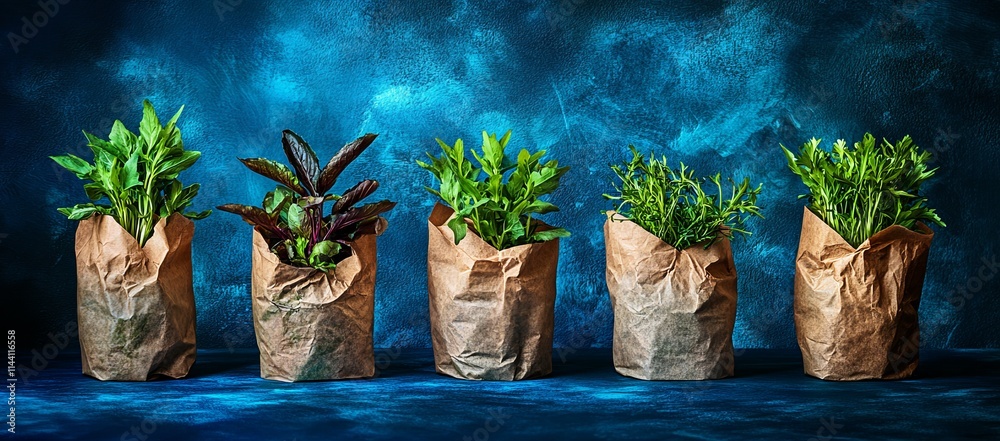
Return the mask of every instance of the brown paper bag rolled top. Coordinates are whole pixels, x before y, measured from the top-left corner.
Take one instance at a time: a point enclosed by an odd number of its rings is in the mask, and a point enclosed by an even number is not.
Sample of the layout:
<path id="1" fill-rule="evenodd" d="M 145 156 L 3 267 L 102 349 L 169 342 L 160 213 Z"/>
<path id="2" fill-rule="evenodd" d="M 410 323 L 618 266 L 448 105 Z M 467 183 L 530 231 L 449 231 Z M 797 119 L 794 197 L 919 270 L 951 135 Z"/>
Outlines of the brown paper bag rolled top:
<path id="1" fill-rule="evenodd" d="M 140 248 L 138 241 L 111 216 L 95 215 L 79 222 L 75 239 L 77 274 L 78 321 L 83 373 L 101 380 L 143 381 L 157 377 L 180 378 L 186 376 L 196 357 L 195 319 L 196 315 L 192 283 L 191 245 L 194 229 L 193 222 L 177 213 L 159 220 L 144 247 Z"/>
<path id="2" fill-rule="evenodd" d="M 253 235 L 252 284 L 252 305 L 256 338 L 260 353 L 261 378 L 288 382 L 371 377 L 375 374 L 373 340 L 374 296 L 376 269 L 376 234 L 360 234 L 350 245 L 352 254 L 328 272 L 285 264 L 272 252 L 268 243 L 255 228 Z"/>
<path id="3" fill-rule="evenodd" d="M 613 357 L 616 370 L 623 375 L 646 380 L 698 380 L 723 378 L 733 375 L 734 355 L 732 340 L 737 300 L 737 276 L 728 239 L 723 236 L 706 249 L 702 243 L 680 251 L 623 216 L 611 212 L 604 226 L 606 242 L 606 278 L 614 314 Z"/>
<path id="4" fill-rule="evenodd" d="M 454 213 L 450 208 L 437 203 L 429 219 L 428 268 L 428 283 L 432 340 L 437 372 L 458 378 L 481 380 L 518 380 L 550 374 L 558 255 L 558 240 L 529 244 L 498 250 L 484 241 L 470 229 L 466 237 L 457 245 L 447 223 Z"/>
<path id="5" fill-rule="evenodd" d="M 805 374 L 828 380 L 897 379 L 910 376 L 917 366 L 919 341 L 918 310 L 927 260 L 933 232 L 923 224 L 918 224 L 918 232 L 896 225 L 878 232 L 856 249 L 806 207 L 804 213 L 801 236 L 796 261 L 794 311 L 797 339 L 802 352 Z"/>

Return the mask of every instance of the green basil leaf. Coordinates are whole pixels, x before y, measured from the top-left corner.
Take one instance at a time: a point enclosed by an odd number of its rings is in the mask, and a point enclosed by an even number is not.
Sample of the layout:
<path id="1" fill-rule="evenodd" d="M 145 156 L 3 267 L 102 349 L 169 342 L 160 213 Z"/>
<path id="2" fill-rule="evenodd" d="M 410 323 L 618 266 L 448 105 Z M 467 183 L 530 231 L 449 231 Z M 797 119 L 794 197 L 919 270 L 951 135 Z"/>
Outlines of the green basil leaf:
<path id="1" fill-rule="evenodd" d="M 140 122 L 140 127 L 139 134 L 145 142 L 148 151 L 153 151 L 156 146 L 159 139 L 162 128 L 153 106 L 148 100 L 143 100 L 143 116 Z"/>
<path id="2" fill-rule="evenodd" d="M 310 259 L 316 259 L 317 262 L 324 261 L 330 261 L 334 256 L 340 252 L 341 246 L 340 244 L 329 240 L 325 240 L 317 243 L 313 247 Z"/>
<path id="3" fill-rule="evenodd" d="M 291 204 L 287 212 L 287 220 L 289 228 L 296 234 L 300 236 L 307 236 L 310 231 L 308 220 L 305 210 L 297 204 Z"/>
<path id="4" fill-rule="evenodd" d="M 123 190 L 128 190 L 142 185 L 142 181 L 140 181 L 138 168 L 139 152 L 135 150 L 122 169 L 123 173 L 122 186 L 123 184 Z"/>
<path id="5" fill-rule="evenodd" d="M 467 233 L 467 225 L 464 219 L 459 217 L 455 217 L 450 220 L 447 225 L 452 230 L 454 234 L 455 244 L 459 244 L 465 237 Z"/>
<path id="6" fill-rule="evenodd" d="M 50 156 L 51 159 L 64 168 L 72 172 L 82 179 L 88 179 L 94 168 L 90 163 L 83 159 L 71 154 L 60 156 Z"/>
<path id="7" fill-rule="evenodd" d="M 556 228 L 548 230 L 540 231 L 536 231 L 532 236 L 533 241 L 543 242 L 558 238 L 566 237 L 570 237 L 570 232 L 564 229 L 560 228 Z"/>
<path id="8" fill-rule="evenodd" d="M 211 214 L 212 210 L 208 209 L 200 212 L 185 212 L 183 215 L 188 218 L 194 220 L 198 220 L 203 219 L 207 217 Z"/>
<path id="9" fill-rule="evenodd" d="M 100 208 L 92 204 L 79 204 L 72 207 L 64 208 L 59 208 L 57 211 L 67 216 L 71 220 L 81 220 L 91 216 L 92 215 L 100 212 Z"/>
<path id="10" fill-rule="evenodd" d="M 97 182 L 93 182 L 84 185 L 84 189 L 88 197 L 92 201 L 96 201 L 100 199 L 105 196 L 105 190 L 104 186 Z"/>
<path id="11" fill-rule="evenodd" d="M 174 179 L 183 171 L 192 166 L 200 157 L 201 153 L 197 151 L 185 151 L 178 156 L 169 159 L 158 166 L 156 172 L 159 175 L 164 179 Z"/>
<path id="12" fill-rule="evenodd" d="M 555 190 L 561 177 L 568 168 L 559 168 L 554 160 L 540 164 L 544 150 L 532 154 L 525 149 L 519 150 L 515 158 L 508 157 L 506 151 L 511 135 L 510 130 L 498 139 L 497 135 L 483 131 L 481 151 L 471 150 L 473 161 L 466 159 L 462 139 L 457 140 L 453 148 L 437 138 L 442 154 L 437 157 L 427 154 L 431 162 L 418 161 L 418 165 L 427 170 L 441 183 L 439 189 L 428 188 L 429 192 L 439 197 L 455 211 L 457 219 L 462 219 L 463 226 L 452 220 L 448 225 L 456 234 L 456 238 L 465 234 L 468 226 L 463 224 L 467 218 L 471 221 L 476 233 L 485 241 L 498 249 L 502 249 L 542 239 L 546 236 L 530 237 L 522 222 L 525 216 L 534 213 L 540 214 L 557 211 L 557 206 L 537 199 Z"/>
<path id="13" fill-rule="evenodd" d="M 527 206 L 523 211 L 523 213 L 534 213 L 543 214 L 552 212 L 559 211 L 559 208 L 555 205 L 548 202 L 536 199 L 529 204 Z"/>

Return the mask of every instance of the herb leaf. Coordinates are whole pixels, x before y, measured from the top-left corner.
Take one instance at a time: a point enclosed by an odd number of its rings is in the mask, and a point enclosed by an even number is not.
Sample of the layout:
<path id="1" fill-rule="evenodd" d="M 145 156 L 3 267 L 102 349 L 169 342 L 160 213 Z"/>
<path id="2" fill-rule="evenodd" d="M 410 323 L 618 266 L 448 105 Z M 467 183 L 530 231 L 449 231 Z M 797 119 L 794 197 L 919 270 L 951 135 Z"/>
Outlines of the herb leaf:
<path id="1" fill-rule="evenodd" d="M 371 145 L 378 135 L 369 133 L 344 146 L 327 164 L 320 173 L 316 188 L 319 193 L 325 193 L 330 190 L 343 170 L 367 148 Z"/>
<path id="2" fill-rule="evenodd" d="M 318 194 L 315 183 L 319 173 L 319 168 L 317 156 L 308 144 L 298 135 L 290 130 L 284 130 L 282 140 L 284 150 L 289 161 L 295 169 L 300 182 L 310 194 L 314 196 Z"/>
<path id="3" fill-rule="evenodd" d="M 241 158 L 240 160 L 248 169 L 279 183 L 301 195 L 306 196 L 309 194 L 301 185 L 295 174 L 285 165 L 269 159 L 261 158 Z"/>
<path id="4" fill-rule="evenodd" d="M 752 188 L 748 177 L 738 183 L 731 178 L 726 179 L 731 189 L 728 198 L 724 194 L 720 174 L 706 177 L 695 177 L 695 172 L 682 163 L 678 169 L 670 168 L 665 157 L 657 159 L 651 154 L 648 160 L 631 144 L 632 160 L 610 166 L 621 183 L 615 185 L 616 193 L 603 195 L 610 200 L 619 201 L 617 212 L 677 249 L 683 250 L 699 243 L 705 243 L 705 248 L 711 246 L 720 236 L 731 237 L 733 233 L 749 236 L 745 223 L 750 217 L 763 217 L 755 201 L 762 190 L 762 185 Z M 702 189 L 705 184 L 709 190 Z"/>
<path id="5" fill-rule="evenodd" d="M 282 144 L 287 158 L 296 172 L 281 163 L 262 158 L 239 159 L 248 168 L 277 182 L 278 186 L 264 197 L 262 208 L 233 204 L 222 205 L 218 209 L 243 216 L 246 222 L 256 227 L 270 244 L 274 253 L 286 263 L 302 267 L 311 267 L 324 271 L 335 268 L 338 262 L 350 255 L 349 244 L 357 235 L 378 229 L 386 222 L 378 216 L 396 206 L 394 202 L 386 201 L 354 207 L 359 202 L 373 193 L 378 187 L 377 181 L 365 179 L 341 195 L 326 194 L 340 174 L 378 135 L 369 134 L 345 146 L 321 172 L 315 153 L 303 139 L 289 129 L 282 132 Z M 330 215 L 324 215 L 324 203 L 336 200 Z"/>
<path id="6" fill-rule="evenodd" d="M 226 204 L 217 207 L 217 209 L 227 212 L 239 215 L 249 224 L 258 228 L 269 236 L 278 237 L 286 240 L 292 236 L 286 231 L 278 226 L 278 216 L 270 214 L 262 208 L 238 204 Z"/>
<path id="7" fill-rule="evenodd" d="M 61 166 L 77 175 L 81 179 L 88 179 L 89 175 L 94 171 L 94 167 L 88 162 L 72 154 L 68 154 L 63 156 L 50 156 L 54 161 Z"/>
<path id="8" fill-rule="evenodd" d="M 885 139 L 879 144 L 870 133 L 866 133 L 861 142 L 856 142 L 851 149 L 843 139 L 837 141 L 829 152 L 819 148 L 821 140 L 814 138 L 802 145 L 797 154 L 782 146 L 787 162 L 793 173 L 799 176 L 810 192 L 801 197 L 809 199 L 809 209 L 855 248 L 876 233 L 892 225 L 900 225 L 913 230 L 918 222 L 924 221 L 944 227 L 944 223 L 933 209 L 926 206 L 927 199 L 919 194 L 920 186 L 935 173 L 937 169 L 929 169 L 930 153 L 920 149 L 908 135 L 894 144 Z"/>
<path id="9" fill-rule="evenodd" d="M 191 204 L 199 189 L 197 184 L 185 187 L 176 179 L 179 173 L 193 165 L 201 155 L 198 151 L 184 151 L 180 131 L 175 125 L 183 109 L 179 110 L 165 127 L 161 126 L 152 104 L 145 99 L 138 137 L 120 122 L 115 120 L 107 141 L 89 133 L 83 132 L 94 155 L 94 164 L 72 155 L 52 156 L 55 162 L 90 183 L 84 184 L 84 190 L 91 201 L 109 200 L 110 205 L 82 204 L 57 210 L 72 220 L 80 220 L 95 214 L 110 215 L 143 246 L 147 241 L 159 219 L 167 217 L 176 212 L 193 219 L 201 219 L 210 214 L 210 210 L 197 213 L 183 211 Z"/>
<path id="10" fill-rule="evenodd" d="M 536 231 L 538 226 L 532 215 L 558 211 L 556 205 L 537 199 L 554 191 L 569 167 L 559 167 L 557 161 L 540 162 L 545 150 L 533 154 L 522 148 L 514 161 L 504 153 L 511 136 L 510 130 L 500 138 L 484 131 L 481 152 L 471 151 L 479 166 L 475 166 L 466 158 L 463 140 L 459 138 L 452 147 L 440 139 L 436 140 L 442 151 L 438 157 L 427 154 L 431 162 L 417 161 L 419 166 L 431 172 L 440 184 L 439 189 L 427 188 L 429 192 L 437 196 L 455 211 L 455 217 L 447 224 L 454 234 L 456 245 L 465 237 L 470 226 L 485 242 L 500 250 L 519 245 L 569 236 L 569 232 L 563 229 Z"/>
<path id="11" fill-rule="evenodd" d="M 343 196 L 335 203 L 332 209 L 334 213 L 342 212 L 352 207 L 358 202 L 371 195 L 378 187 L 378 182 L 373 180 L 363 180 L 350 189 L 344 192 Z"/>

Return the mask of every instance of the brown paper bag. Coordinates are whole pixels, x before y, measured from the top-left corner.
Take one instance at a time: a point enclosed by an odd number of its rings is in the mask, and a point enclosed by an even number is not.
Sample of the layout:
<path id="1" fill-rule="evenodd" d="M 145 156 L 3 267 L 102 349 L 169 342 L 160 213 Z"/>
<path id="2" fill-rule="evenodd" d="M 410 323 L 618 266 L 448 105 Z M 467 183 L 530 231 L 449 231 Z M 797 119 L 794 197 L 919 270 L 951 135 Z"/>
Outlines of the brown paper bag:
<path id="1" fill-rule="evenodd" d="M 453 233 L 446 225 L 454 210 L 437 203 L 429 219 L 428 268 L 428 284 L 432 341 L 437 372 L 458 378 L 482 380 L 517 380 L 548 375 L 551 371 L 551 359 L 558 256 L 558 240 L 522 245 L 498 251 L 470 230 L 461 243 L 455 246 Z"/>
<path id="2" fill-rule="evenodd" d="M 195 321 L 196 315 L 192 283 L 191 244 L 194 231 L 193 222 L 177 213 L 155 224 L 152 236 L 141 249 L 137 240 L 110 216 L 96 215 L 80 221 L 75 239 L 78 287 L 77 292 L 79 334 L 83 373 L 101 380 L 143 381 L 160 376 L 179 378 L 186 376 L 196 356 Z"/>
<path id="3" fill-rule="evenodd" d="M 270 250 L 270 246 L 260 233 L 253 231 L 252 305 L 256 337 L 260 355 L 261 378 L 288 382 L 373 377 L 375 372 L 373 338 L 374 303 L 376 271 L 376 234 L 360 234 L 351 245 L 352 255 L 337 264 L 336 268 L 328 272 L 285 264 Z"/>
<path id="4" fill-rule="evenodd" d="M 836 380 L 891 379 L 907 378 L 917 367 L 919 340 L 918 311 L 927 260 L 933 232 L 923 224 L 918 224 L 919 232 L 896 225 L 880 231 L 855 249 L 806 207 L 804 213 L 801 236 L 796 261 L 794 308 L 797 339 L 802 352 L 805 373 L 823 379 Z"/>
<path id="5" fill-rule="evenodd" d="M 606 242 L 606 278 L 614 314 L 613 357 L 616 370 L 623 375 L 646 380 L 698 380 L 723 378 L 733 375 L 734 355 L 732 340 L 737 300 L 737 276 L 728 239 L 723 236 L 707 249 L 701 243 L 684 250 L 678 250 L 623 216 L 612 213 L 604 226 Z"/>

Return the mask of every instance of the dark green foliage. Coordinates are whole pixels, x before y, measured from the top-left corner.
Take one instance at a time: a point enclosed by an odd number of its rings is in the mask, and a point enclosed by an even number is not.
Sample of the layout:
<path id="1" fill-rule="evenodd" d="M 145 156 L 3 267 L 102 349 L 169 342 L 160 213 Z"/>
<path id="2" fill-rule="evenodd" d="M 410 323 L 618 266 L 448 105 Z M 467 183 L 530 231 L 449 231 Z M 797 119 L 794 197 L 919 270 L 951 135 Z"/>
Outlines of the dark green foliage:
<path id="1" fill-rule="evenodd" d="M 396 203 L 385 200 L 356 207 L 361 200 L 371 195 L 378 187 L 378 182 L 365 179 L 341 195 L 326 194 L 332 187 L 343 170 L 373 142 L 377 135 L 368 134 L 343 147 L 324 168 L 320 169 L 317 156 L 308 144 L 291 130 L 284 130 L 282 139 L 284 150 L 292 169 L 278 162 L 262 158 L 239 159 L 250 170 L 276 181 L 279 185 L 265 196 L 261 207 L 232 204 L 218 206 L 220 210 L 238 214 L 247 222 L 255 227 L 272 245 L 272 249 L 284 262 L 301 267 L 311 267 L 326 271 L 335 267 L 338 262 L 350 255 L 349 243 L 359 234 L 375 232 L 380 221 L 379 215 L 393 208 Z M 324 204 L 329 201 L 335 201 L 329 215 L 325 215 Z"/>
<path id="2" fill-rule="evenodd" d="M 819 148 L 820 140 L 814 138 L 800 147 L 798 156 L 781 145 L 792 172 L 799 176 L 809 190 L 809 194 L 800 196 L 809 200 L 809 208 L 855 248 L 876 233 L 892 225 L 900 225 L 913 230 L 917 222 L 925 221 L 944 227 L 945 225 L 932 208 L 926 206 L 927 199 L 919 194 L 920 185 L 932 176 L 937 169 L 928 169 L 930 154 L 914 144 L 909 136 L 893 144 L 884 139 L 880 145 L 870 133 L 866 133 L 862 141 L 849 148 L 844 140 L 838 140 L 830 153 Z"/>
<path id="3" fill-rule="evenodd" d="M 539 198 L 555 190 L 568 167 L 559 167 L 556 160 L 540 161 L 546 152 L 541 150 L 533 154 L 523 148 L 514 161 L 507 157 L 505 151 L 511 132 L 507 132 L 501 139 L 484 131 L 481 154 L 471 151 L 479 166 L 466 159 L 463 141 L 459 138 L 453 147 L 437 139 L 443 152 L 438 158 L 428 154 L 431 163 L 417 161 L 418 165 L 432 173 L 441 184 L 438 190 L 427 187 L 428 191 L 439 197 L 456 212 L 456 216 L 447 224 L 454 233 L 456 244 L 465 237 L 469 224 L 482 239 L 499 250 L 519 245 L 570 236 L 569 232 L 561 228 L 539 230 L 532 216 L 559 210 L 556 206 Z"/>
<path id="4" fill-rule="evenodd" d="M 91 134 L 83 132 L 94 155 L 94 164 L 73 155 L 53 156 L 53 160 L 82 179 L 91 182 L 84 185 L 84 189 L 92 202 L 58 209 L 70 219 L 79 220 L 95 214 L 110 215 L 142 245 L 149 239 L 158 220 L 186 209 L 198 193 L 199 183 L 184 187 L 177 178 L 179 173 L 193 165 L 200 156 L 200 152 L 184 150 L 180 131 L 176 123 L 183 109 L 183 105 L 166 125 L 162 126 L 151 103 L 147 100 L 143 102 L 143 114 L 138 135 L 131 132 L 119 121 L 115 121 L 108 140 L 103 140 Z M 185 217 L 201 219 L 211 214 L 211 209 L 199 213 L 184 212 Z M 110 204 L 96 203 L 106 198 Z"/>
<path id="5" fill-rule="evenodd" d="M 755 203 L 762 187 L 752 188 L 748 177 L 738 184 L 732 178 L 728 179 L 731 189 L 729 198 L 724 197 L 720 174 L 703 178 L 696 178 L 694 172 L 681 163 L 678 170 L 671 169 L 663 156 L 658 160 L 652 156 L 648 160 L 632 146 L 628 146 L 633 154 L 632 160 L 611 167 L 622 183 L 614 186 L 618 194 L 604 196 L 611 200 L 620 201 L 616 211 L 677 249 L 684 249 L 704 241 L 706 249 L 722 235 L 729 237 L 735 232 L 748 237 L 751 233 L 744 226 L 750 216 L 763 217 Z M 702 188 L 702 183 L 710 185 L 711 195 Z"/>

